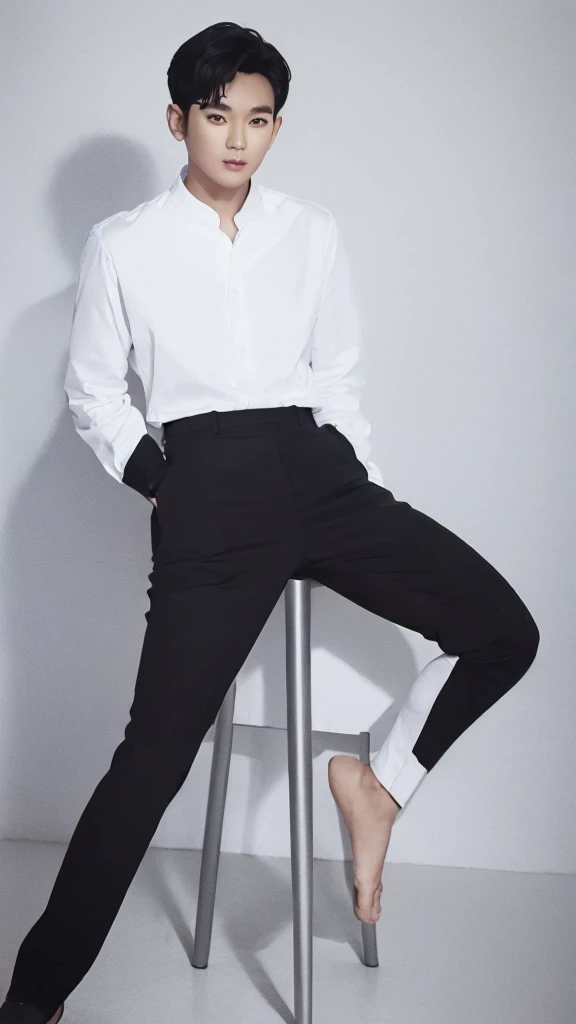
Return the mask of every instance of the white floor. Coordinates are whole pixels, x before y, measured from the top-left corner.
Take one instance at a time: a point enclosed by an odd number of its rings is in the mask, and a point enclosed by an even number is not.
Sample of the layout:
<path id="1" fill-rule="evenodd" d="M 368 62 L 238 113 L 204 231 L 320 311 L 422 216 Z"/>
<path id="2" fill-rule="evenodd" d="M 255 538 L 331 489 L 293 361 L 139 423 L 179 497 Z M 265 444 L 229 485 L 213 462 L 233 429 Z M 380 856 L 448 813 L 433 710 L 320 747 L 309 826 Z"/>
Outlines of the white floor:
<path id="1" fill-rule="evenodd" d="M 380 966 L 368 969 L 362 962 L 361 931 L 351 907 L 351 863 L 314 861 L 314 1024 L 473 1024 L 576 1024 L 576 876 L 531 874 L 385 864 L 382 914 L 377 929 Z M 290 861 L 222 853 L 209 968 L 201 971 L 190 966 L 201 852 L 149 848 L 95 964 L 67 1000 L 63 1024 L 212 1024 L 293 1024 L 293 999 Z M 0 1002 L 5 998 L 18 945 L 44 907 L 65 850 L 65 845 L 6 840 L 0 843 Z"/>

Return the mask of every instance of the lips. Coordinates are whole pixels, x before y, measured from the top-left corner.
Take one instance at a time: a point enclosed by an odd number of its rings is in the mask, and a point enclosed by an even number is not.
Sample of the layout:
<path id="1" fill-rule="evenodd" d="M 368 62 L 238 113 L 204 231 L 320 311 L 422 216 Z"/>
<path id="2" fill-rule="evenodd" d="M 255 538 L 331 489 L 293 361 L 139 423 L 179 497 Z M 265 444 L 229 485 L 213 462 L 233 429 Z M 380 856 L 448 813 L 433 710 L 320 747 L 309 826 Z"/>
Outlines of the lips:
<path id="1" fill-rule="evenodd" d="M 246 161 L 227 160 L 226 159 L 225 163 L 234 165 L 235 166 L 246 166 Z"/>

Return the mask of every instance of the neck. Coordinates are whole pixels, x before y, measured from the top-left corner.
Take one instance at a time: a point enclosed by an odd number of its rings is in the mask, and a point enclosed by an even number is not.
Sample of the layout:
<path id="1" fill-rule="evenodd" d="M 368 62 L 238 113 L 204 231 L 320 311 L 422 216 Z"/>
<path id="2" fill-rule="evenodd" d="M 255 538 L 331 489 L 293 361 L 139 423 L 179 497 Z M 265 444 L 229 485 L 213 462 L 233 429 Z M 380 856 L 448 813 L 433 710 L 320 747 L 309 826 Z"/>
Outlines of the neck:
<path id="1" fill-rule="evenodd" d="M 190 165 L 183 183 L 192 195 L 199 200 L 212 208 L 224 219 L 232 219 L 244 204 L 251 187 L 251 179 L 237 188 L 231 189 L 226 188 L 214 182 L 205 175 L 198 175 L 197 170 L 191 171 Z"/>

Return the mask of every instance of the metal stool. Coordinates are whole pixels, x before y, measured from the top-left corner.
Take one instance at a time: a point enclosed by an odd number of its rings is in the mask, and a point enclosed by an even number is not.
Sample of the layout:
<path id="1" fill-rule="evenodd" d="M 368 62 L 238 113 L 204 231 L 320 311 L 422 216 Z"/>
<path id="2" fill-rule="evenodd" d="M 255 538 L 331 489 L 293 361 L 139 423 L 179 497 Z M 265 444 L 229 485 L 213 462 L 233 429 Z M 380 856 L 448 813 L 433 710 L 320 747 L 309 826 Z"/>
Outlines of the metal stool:
<path id="1" fill-rule="evenodd" d="M 312 1024 L 312 887 L 313 845 L 310 606 L 311 586 L 322 585 L 301 576 L 289 579 L 284 591 L 286 635 L 287 726 L 293 911 L 294 1004 L 296 1024 Z M 207 968 L 211 939 L 221 840 L 233 736 L 236 683 L 234 679 L 218 713 L 216 723 L 200 876 L 192 965 L 197 968 Z M 361 923 L 365 966 L 378 967 L 375 924 Z M 361 732 L 359 736 L 359 758 L 364 763 L 369 763 L 370 732 Z"/>

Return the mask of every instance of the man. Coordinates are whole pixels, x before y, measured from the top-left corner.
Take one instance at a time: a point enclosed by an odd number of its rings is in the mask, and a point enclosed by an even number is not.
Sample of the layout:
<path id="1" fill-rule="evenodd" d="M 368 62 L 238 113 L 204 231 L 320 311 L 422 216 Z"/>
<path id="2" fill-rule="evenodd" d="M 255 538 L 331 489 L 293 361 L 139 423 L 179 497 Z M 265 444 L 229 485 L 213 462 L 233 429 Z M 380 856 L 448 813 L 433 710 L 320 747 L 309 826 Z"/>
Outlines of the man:
<path id="1" fill-rule="evenodd" d="M 539 633 L 529 610 L 504 578 L 464 541 L 390 492 L 370 457 L 369 426 L 361 411 L 363 325 L 341 232 L 328 209 L 256 184 L 252 178 L 277 137 L 291 72 L 278 51 L 253 30 L 220 22 L 182 44 L 170 64 L 167 120 L 172 136 L 186 145 L 188 160 L 170 189 L 132 209 L 112 215 L 92 228 L 82 254 L 65 387 L 77 431 L 95 452 L 107 472 L 151 500 L 153 563 L 149 612 L 129 721 L 123 739 L 77 824 L 44 912 L 20 947 L 0 1023 L 39 1024 L 60 1019 L 64 1000 L 94 963 L 160 819 L 187 776 L 204 736 L 289 578 L 296 574 L 314 578 L 366 609 L 437 641 L 442 652 L 421 671 L 386 742 L 367 766 L 351 756 L 335 756 L 329 764 L 329 785 L 349 830 L 353 849 L 357 918 L 371 924 L 380 916 L 381 875 L 394 819 L 428 772 L 456 739 L 524 675 L 536 655 Z M 129 363 L 143 379 L 147 422 L 163 430 L 163 451 L 126 393 L 125 376 Z"/>

